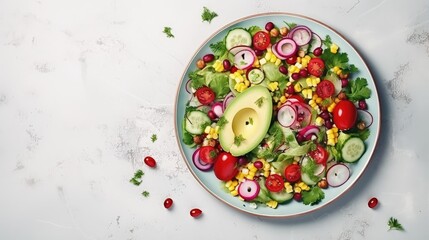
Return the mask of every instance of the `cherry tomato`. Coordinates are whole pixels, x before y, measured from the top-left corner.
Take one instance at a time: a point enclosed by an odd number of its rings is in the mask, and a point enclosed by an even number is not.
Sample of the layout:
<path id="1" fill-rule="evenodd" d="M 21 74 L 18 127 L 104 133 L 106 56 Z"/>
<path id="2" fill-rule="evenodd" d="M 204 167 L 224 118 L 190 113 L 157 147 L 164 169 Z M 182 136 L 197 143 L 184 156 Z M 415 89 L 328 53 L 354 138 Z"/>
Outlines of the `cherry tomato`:
<path id="1" fill-rule="evenodd" d="M 329 154 L 327 150 L 323 147 L 321 145 L 317 145 L 317 148 L 314 150 L 309 152 L 310 157 L 314 159 L 314 160 L 317 164 L 321 164 L 326 165 L 327 160 L 329 156 Z"/>
<path id="2" fill-rule="evenodd" d="M 232 179 L 238 172 L 238 159 L 230 153 L 228 152 L 222 152 L 220 153 L 219 153 L 216 160 L 214 164 L 214 168 L 213 169 L 216 177 L 220 180 L 224 181 L 228 181 Z"/>
<path id="3" fill-rule="evenodd" d="M 274 192 L 278 192 L 284 189 L 284 181 L 282 176 L 278 174 L 271 174 L 273 175 L 269 175 L 266 180 L 265 185 L 269 191 Z"/>
<path id="4" fill-rule="evenodd" d="M 309 62 L 307 68 L 308 72 L 312 75 L 318 77 L 322 76 L 322 73 L 323 75 L 325 65 L 323 60 L 319 58 L 312 58 Z"/>
<path id="5" fill-rule="evenodd" d="M 173 200 L 170 198 L 166 198 L 164 202 L 164 206 L 167 210 L 168 209 L 173 205 Z"/>
<path id="6" fill-rule="evenodd" d="M 300 180 L 301 178 L 301 170 L 299 165 L 297 164 L 290 164 L 290 165 L 286 167 L 285 172 L 285 174 L 284 174 L 287 181 L 291 183 L 294 183 Z"/>
<path id="7" fill-rule="evenodd" d="M 155 159 L 149 156 L 146 156 L 144 159 L 145 164 L 152 168 L 155 168 L 156 167 L 156 163 Z"/>
<path id="8" fill-rule="evenodd" d="M 215 100 L 215 94 L 214 92 L 211 88 L 204 86 L 199 88 L 198 88 L 195 93 L 199 102 L 204 105 L 207 105 L 211 103 Z"/>
<path id="9" fill-rule="evenodd" d="M 258 31 L 253 37 L 253 45 L 255 49 L 260 50 L 266 50 L 270 43 L 270 37 L 268 33 L 264 31 Z"/>
<path id="10" fill-rule="evenodd" d="M 374 197 L 370 199 L 368 203 L 368 206 L 371 208 L 375 208 L 378 204 L 378 199 Z"/>
<path id="11" fill-rule="evenodd" d="M 355 125 L 357 118 L 357 110 L 355 105 L 349 100 L 340 100 L 336 105 L 333 110 L 333 120 L 337 128 L 341 130 L 347 130 L 351 128 Z"/>
<path id="12" fill-rule="evenodd" d="M 319 97 L 324 98 L 328 98 L 335 94 L 335 87 L 333 83 L 331 81 L 327 80 L 323 80 L 317 85 L 316 90 L 316 92 Z"/>
<path id="13" fill-rule="evenodd" d="M 195 218 L 200 216 L 202 214 L 202 210 L 201 210 L 197 208 L 193 208 L 195 209 L 191 209 L 190 214 L 191 216 Z"/>
<path id="14" fill-rule="evenodd" d="M 215 162 L 218 152 L 216 148 L 212 146 L 202 146 L 200 149 L 199 154 L 201 161 L 203 161 L 205 163 L 210 164 Z"/>

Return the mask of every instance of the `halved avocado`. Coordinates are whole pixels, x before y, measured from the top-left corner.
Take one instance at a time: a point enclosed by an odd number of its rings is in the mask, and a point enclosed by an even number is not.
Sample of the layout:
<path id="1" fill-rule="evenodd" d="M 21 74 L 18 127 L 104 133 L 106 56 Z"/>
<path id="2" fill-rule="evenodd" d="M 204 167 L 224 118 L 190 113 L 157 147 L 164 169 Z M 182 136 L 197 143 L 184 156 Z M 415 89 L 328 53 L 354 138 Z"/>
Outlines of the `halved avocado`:
<path id="1" fill-rule="evenodd" d="M 272 115 L 272 96 L 266 87 L 262 86 L 252 86 L 236 96 L 227 107 L 223 115 L 226 122 L 222 127 L 219 133 L 219 141 L 223 149 L 229 152 L 234 156 L 241 156 L 253 150 L 264 138 L 270 126 Z"/>

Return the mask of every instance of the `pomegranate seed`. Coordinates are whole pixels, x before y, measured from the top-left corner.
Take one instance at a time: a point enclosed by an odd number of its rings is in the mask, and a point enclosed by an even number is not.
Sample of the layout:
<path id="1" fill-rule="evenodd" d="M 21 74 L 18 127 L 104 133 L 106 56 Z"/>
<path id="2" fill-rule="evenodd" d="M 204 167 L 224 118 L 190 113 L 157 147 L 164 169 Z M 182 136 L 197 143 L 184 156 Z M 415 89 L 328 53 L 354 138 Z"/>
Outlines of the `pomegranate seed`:
<path id="1" fill-rule="evenodd" d="M 227 59 L 226 58 L 223 62 L 223 66 L 226 71 L 229 71 L 230 70 L 232 66 L 231 67 L 231 62 Z"/>
<path id="2" fill-rule="evenodd" d="M 367 105 L 365 100 L 359 100 L 358 104 L 359 108 L 363 110 L 367 109 Z"/>
<path id="3" fill-rule="evenodd" d="M 286 92 L 287 94 L 291 94 L 291 95 L 295 93 L 294 87 L 295 86 L 291 85 L 287 87 Z"/>
<path id="4" fill-rule="evenodd" d="M 256 169 L 261 169 L 263 167 L 263 163 L 260 161 L 255 161 L 253 165 L 254 165 L 254 167 L 258 168 Z"/>
<path id="5" fill-rule="evenodd" d="M 317 47 L 319 48 L 314 49 L 313 53 L 315 56 L 319 56 L 322 55 L 323 49 L 321 47 Z"/>
<path id="6" fill-rule="evenodd" d="M 292 79 L 297 80 L 301 78 L 299 77 L 301 77 L 299 73 L 294 73 L 291 75 Z"/>
<path id="7" fill-rule="evenodd" d="M 304 78 L 307 77 L 308 77 L 308 73 L 307 70 L 303 69 L 301 69 L 299 73 L 300 76 Z"/>
<path id="8" fill-rule="evenodd" d="M 283 65 L 282 65 L 279 67 L 279 71 L 284 74 L 286 75 L 288 72 L 287 68 Z"/>
<path id="9" fill-rule="evenodd" d="M 200 209 L 196 208 L 195 208 L 190 211 L 190 215 L 195 218 L 200 216 L 202 213 L 202 211 Z"/>
<path id="10" fill-rule="evenodd" d="M 164 202 L 164 206 L 167 210 L 168 209 L 172 206 L 173 202 L 174 201 L 170 198 L 166 198 Z"/>
<path id="11" fill-rule="evenodd" d="M 370 199 L 368 203 L 369 208 L 374 208 L 376 207 L 378 203 L 378 199 L 374 197 Z"/>
<path id="12" fill-rule="evenodd" d="M 149 156 L 146 156 L 144 159 L 145 164 L 152 168 L 155 168 L 156 167 L 156 163 L 155 159 Z"/>
<path id="13" fill-rule="evenodd" d="M 262 50 L 254 49 L 254 51 L 257 57 L 258 56 L 262 56 L 264 53 L 264 51 Z"/>
<path id="14" fill-rule="evenodd" d="M 302 194 L 300 193 L 294 193 L 293 197 L 295 199 L 293 200 L 300 201 L 302 200 Z"/>
<path id="15" fill-rule="evenodd" d="M 342 80 L 341 78 L 341 82 L 342 88 L 346 87 L 348 84 L 348 79 L 347 78 L 343 78 Z"/>
<path id="16" fill-rule="evenodd" d="M 215 111 L 209 110 L 207 114 L 208 116 L 211 120 L 215 120 L 217 117 L 215 113 L 213 112 Z"/>

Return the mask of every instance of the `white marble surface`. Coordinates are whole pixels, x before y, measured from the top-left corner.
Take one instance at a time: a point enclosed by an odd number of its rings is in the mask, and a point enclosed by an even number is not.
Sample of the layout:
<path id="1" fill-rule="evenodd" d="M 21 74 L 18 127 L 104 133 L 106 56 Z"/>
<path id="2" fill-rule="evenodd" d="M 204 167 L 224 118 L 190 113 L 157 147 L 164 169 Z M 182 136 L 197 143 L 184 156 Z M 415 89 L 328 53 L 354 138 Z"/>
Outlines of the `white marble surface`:
<path id="1" fill-rule="evenodd" d="M 425 0 L 372 0 L 279 1 L 243 0 L 237 1 L 109 0 L 0 0 L 0 239 L 199 239 L 280 239 L 429 239 L 429 197 L 427 143 L 427 109 L 429 81 L 429 2 Z M 174 133 L 173 116 L 175 95 L 179 79 L 194 52 L 206 38 L 225 24 L 247 15 L 272 11 L 299 13 L 319 20 L 335 28 L 355 45 L 369 65 L 376 79 L 382 104 L 382 132 L 377 150 L 369 168 L 355 187 L 339 200 L 318 212 L 291 219 L 264 219 L 241 213 L 227 206 L 206 192 L 191 175 L 179 152 Z M 138 167 L 145 170 L 142 186 L 135 187 L 127 181 Z M 387 231 L 387 219 L 392 216 L 398 218 L 405 228 L 405 232 Z M 203 5 L 220 15 L 210 23 L 200 21 Z M 155 157 L 158 162 L 158 169 L 147 169 L 142 162 L 146 154 Z M 375 210 L 367 208 L 367 201 L 373 195 L 380 199 L 380 206 Z M 202 208 L 202 218 L 194 219 L 188 215 L 192 207 Z M 174 208 L 167 212 L 162 202 L 167 196 L 175 200 Z M 167 38 L 162 32 L 164 26 L 172 27 L 175 38 Z M 149 137 L 155 132 L 159 139 L 153 144 Z M 144 189 L 151 193 L 146 199 L 140 195 Z"/>

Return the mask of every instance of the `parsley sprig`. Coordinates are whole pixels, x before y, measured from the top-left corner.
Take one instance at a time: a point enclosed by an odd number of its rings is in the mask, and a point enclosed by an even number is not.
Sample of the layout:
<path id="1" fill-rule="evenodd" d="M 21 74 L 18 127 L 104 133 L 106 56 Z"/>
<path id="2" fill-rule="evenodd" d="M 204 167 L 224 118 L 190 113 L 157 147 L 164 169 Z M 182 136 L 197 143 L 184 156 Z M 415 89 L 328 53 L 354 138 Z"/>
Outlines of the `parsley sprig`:
<path id="1" fill-rule="evenodd" d="M 141 179 L 144 174 L 144 173 L 141 169 L 137 170 L 134 174 L 133 179 L 132 177 L 129 181 L 133 184 L 137 186 L 138 186 L 142 183 L 142 179 Z"/>
<path id="2" fill-rule="evenodd" d="M 234 143 L 236 146 L 240 146 L 241 144 L 245 139 L 241 134 L 237 136 L 236 135 L 234 139 Z"/>
<path id="3" fill-rule="evenodd" d="M 404 231 L 404 228 L 403 227 L 396 218 L 390 217 L 388 221 L 389 230 L 397 230 Z"/>
<path id="4" fill-rule="evenodd" d="M 157 139 L 157 135 L 156 134 L 152 134 L 151 139 L 152 142 L 155 142 Z"/>
<path id="5" fill-rule="evenodd" d="M 206 7 L 204 7 L 203 10 L 202 16 L 201 14 L 202 20 L 203 22 L 206 21 L 210 23 L 211 23 L 211 22 L 214 18 L 218 16 L 219 15 L 215 12 L 210 10 Z"/>
<path id="6" fill-rule="evenodd" d="M 174 35 L 172 33 L 172 28 L 170 27 L 164 27 L 163 33 L 165 33 L 168 38 L 174 38 Z"/>
<path id="7" fill-rule="evenodd" d="M 265 99 L 265 97 L 262 97 L 258 98 L 255 102 L 255 104 L 259 107 L 261 107 Z"/>

